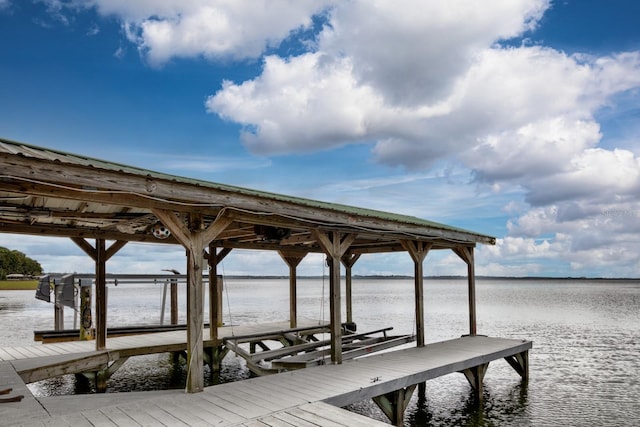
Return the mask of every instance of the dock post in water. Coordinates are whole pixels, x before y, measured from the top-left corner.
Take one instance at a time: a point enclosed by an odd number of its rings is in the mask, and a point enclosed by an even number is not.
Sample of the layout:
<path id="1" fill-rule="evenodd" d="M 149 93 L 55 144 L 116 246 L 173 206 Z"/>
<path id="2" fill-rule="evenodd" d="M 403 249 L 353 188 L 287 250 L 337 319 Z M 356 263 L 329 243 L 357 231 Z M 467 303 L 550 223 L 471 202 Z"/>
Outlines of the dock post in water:
<path id="1" fill-rule="evenodd" d="M 80 313 L 81 315 L 79 333 L 79 340 L 84 341 L 90 340 L 93 338 L 92 329 L 91 292 L 91 288 L 90 283 L 80 287 Z"/>

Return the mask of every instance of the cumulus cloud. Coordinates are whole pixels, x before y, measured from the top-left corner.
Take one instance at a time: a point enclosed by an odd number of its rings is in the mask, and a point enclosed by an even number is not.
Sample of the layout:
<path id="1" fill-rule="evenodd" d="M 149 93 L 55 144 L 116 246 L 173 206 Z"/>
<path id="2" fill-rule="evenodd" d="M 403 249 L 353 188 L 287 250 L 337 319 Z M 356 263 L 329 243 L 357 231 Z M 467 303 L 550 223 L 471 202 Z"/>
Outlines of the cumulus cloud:
<path id="1" fill-rule="evenodd" d="M 198 57 L 243 59 L 259 57 L 267 47 L 276 46 L 293 32 L 309 27 L 315 14 L 322 12 L 331 2 L 327 1 L 297 0 L 259 0 L 249 1 L 200 0 L 138 1 L 134 2 L 115 0 L 91 0 L 102 14 L 116 14 L 124 19 L 126 32 L 129 40 L 137 45 L 139 49 L 152 65 L 161 65 L 173 58 Z"/>
<path id="2" fill-rule="evenodd" d="M 493 1 L 490 8 L 479 3 L 460 0 L 445 2 L 426 2 L 419 0 L 404 1 L 356 1 L 344 3 L 332 9 L 330 24 L 319 36 L 320 50 L 334 56 L 349 56 L 354 64 L 354 76 L 360 83 L 376 87 L 384 97 L 386 102 L 396 105 L 422 105 L 435 103 L 446 96 L 456 77 L 464 73 L 478 50 L 485 48 L 500 39 L 508 39 L 534 27 L 548 5 L 548 1 L 513 1 L 505 0 Z"/>
<path id="3" fill-rule="evenodd" d="M 96 7 L 101 13 L 119 16 L 128 36 L 151 65 L 161 65 L 174 58 L 198 57 L 232 59 L 261 58 L 263 65 L 259 75 L 243 82 L 226 81 L 206 101 L 206 110 L 243 126 L 241 140 L 251 152 L 264 155 L 325 150 L 348 144 L 370 144 L 373 159 L 379 163 L 418 171 L 432 168 L 442 161 L 458 162 L 472 172 L 478 185 L 487 185 L 497 194 L 517 188 L 522 198 L 504 203 L 503 214 L 508 215 L 507 234 L 493 249 L 485 250 L 487 271 L 497 271 L 501 260 L 528 259 L 527 269 L 535 272 L 542 263 L 561 258 L 576 269 L 615 263 L 624 274 L 640 273 L 637 261 L 640 246 L 632 236 L 639 229 L 640 164 L 637 133 L 630 133 L 632 139 L 603 144 L 607 137 L 599 117 L 603 110 L 614 111 L 619 98 L 634 105 L 640 85 L 640 52 L 620 52 L 597 56 L 563 52 L 548 46 L 508 43 L 534 30 L 551 4 L 550 0 L 494 0 L 489 8 L 475 1 L 424 2 L 420 0 L 382 1 L 355 0 L 350 2 L 283 0 L 232 2 L 220 0 L 170 0 L 166 1 L 78 0 L 70 4 Z M 319 15 L 323 24 L 306 51 L 286 58 L 266 51 L 311 26 Z M 50 0 L 54 11 L 60 0 Z"/>

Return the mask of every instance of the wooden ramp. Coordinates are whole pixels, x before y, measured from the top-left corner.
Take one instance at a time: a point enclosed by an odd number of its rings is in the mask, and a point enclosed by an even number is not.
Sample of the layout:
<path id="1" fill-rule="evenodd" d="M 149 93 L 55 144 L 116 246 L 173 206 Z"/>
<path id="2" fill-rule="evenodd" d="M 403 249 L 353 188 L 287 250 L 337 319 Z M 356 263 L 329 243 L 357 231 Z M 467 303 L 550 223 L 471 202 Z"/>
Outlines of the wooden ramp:
<path id="1" fill-rule="evenodd" d="M 379 402 L 386 402 L 396 414 L 396 419 L 390 418 L 394 424 L 401 425 L 405 406 L 411 397 L 404 392 L 425 381 L 454 372 L 475 371 L 493 361 L 503 358 L 520 366 L 522 375 L 526 378 L 526 356 L 533 345 L 530 341 L 473 336 L 431 344 L 421 348 L 411 348 L 372 355 L 337 365 L 324 365 L 209 387 L 200 393 L 188 394 L 178 391 L 139 393 L 106 394 L 90 396 L 74 396 L 37 399 L 51 416 L 34 421 L 32 417 L 18 425 L 49 426 L 67 426 L 98 425 L 121 426 L 156 425 L 245 426 L 350 426 L 383 424 L 336 408 L 374 397 Z M 399 393 L 407 400 L 394 401 L 391 397 Z M 127 395 L 136 395 L 128 400 Z"/>
<path id="2" fill-rule="evenodd" d="M 298 369 L 330 363 L 330 339 L 317 339 L 316 334 L 327 333 L 326 329 L 314 327 L 291 329 L 277 333 L 271 333 L 228 337 L 223 339 L 224 345 L 235 354 L 244 358 L 249 369 L 257 375 L 263 375 L 276 373 L 288 370 Z M 345 361 L 405 344 L 415 340 L 414 335 L 390 336 L 386 333 L 394 327 L 387 328 L 361 333 L 343 331 L 342 340 L 342 359 Z M 267 344 L 271 345 L 273 341 L 281 348 L 271 349 Z"/>

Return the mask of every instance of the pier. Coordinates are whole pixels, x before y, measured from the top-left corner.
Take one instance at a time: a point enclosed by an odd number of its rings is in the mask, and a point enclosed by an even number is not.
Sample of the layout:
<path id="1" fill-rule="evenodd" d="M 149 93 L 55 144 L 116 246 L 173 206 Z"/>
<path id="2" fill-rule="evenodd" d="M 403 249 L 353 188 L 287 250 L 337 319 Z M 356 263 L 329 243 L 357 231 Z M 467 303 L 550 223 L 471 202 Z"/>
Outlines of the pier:
<path id="1" fill-rule="evenodd" d="M 466 337 L 354 359 L 339 365 L 328 364 L 235 382 L 207 387 L 199 394 L 185 394 L 174 391 L 102 394 L 90 396 L 65 396 L 36 399 L 46 410 L 32 413 L 33 397 L 29 395 L 24 403 L 13 403 L 0 406 L 0 415 L 13 417 L 17 424 L 39 426 L 50 425 L 69 426 L 102 424 L 121 426 L 156 425 L 217 425 L 222 426 L 245 425 L 270 425 L 266 419 L 280 420 L 278 425 L 369 425 L 377 425 L 373 421 L 337 408 L 372 398 L 388 417 L 392 424 L 401 426 L 405 409 L 417 385 L 438 377 L 454 373 L 463 373 L 477 392 L 482 393 L 482 378 L 489 363 L 505 358 L 526 381 L 528 374 L 527 354 L 533 344 L 529 341 L 473 336 Z M 19 361 L 0 363 L 7 370 L 6 364 L 19 365 Z M 30 394 L 24 386 L 21 392 Z M 6 405 L 14 405 L 9 412 Z"/>
<path id="2" fill-rule="evenodd" d="M 93 399 L 101 409 L 89 410 L 58 425 L 102 424 L 111 425 L 220 425 L 216 420 L 230 424 L 263 425 L 260 417 L 288 418 L 301 411 L 308 415 L 329 404 L 340 406 L 372 397 L 394 424 L 401 425 L 404 409 L 416 387 L 433 377 L 462 371 L 481 402 L 483 377 L 489 362 L 504 358 L 526 382 L 528 375 L 528 354 L 531 342 L 481 336 L 477 329 L 475 270 L 475 249 L 478 244 L 493 245 L 497 240 L 492 236 L 410 216 L 265 192 L 170 175 L 16 142 L 0 138 L 0 232 L 69 238 L 84 252 L 96 268 L 92 280 L 82 290 L 81 301 L 89 302 L 88 289 L 94 293 L 95 304 L 83 330 L 96 332 L 91 341 L 39 345 L 35 349 L 5 348 L 1 357 L 13 366 L 21 381 L 73 372 L 93 375 L 99 389 L 127 357 L 154 352 L 169 352 L 185 355 L 189 367 L 183 396 L 144 401 L 157 412 L 148 414 L 142 402 L 134 409 L 109 403 L 113 396 L 91 398 L 80 396 L 81 406 Z M 178 245 L 186 251 L 186 330 L 115 338 L 108 338 L 107 311 L 108 261 L 130 242 Z M 222 293 L 217 266 L 236 249 L 276 252 L 289 270 L 289 318 L 278 336 L 282 348 L 270 348 L 260 338 L 261 331 L 250 332 L 249 350 L 238 347 L 240 339 L 229 339 L 222 327 Z M 353 324 L 352 269 L 362 256 L 403 253 L 413 262 L 415 298 L 415 335 L 388 339 L 365 335 L 355 338 L 347 326 Z M 458 257 L 467 271 L 468 336 L 428 345 L 425 321 L 424 263 L 432 251 L 450 251 Z M 303 326 L 297 311 L 297 267 L 308 254 L 321 254 L 329 270 L 329 313 L 325 338 L 290 339 L 287 335 Z M 204 389 L 204 363 L 217 370 L 227 351 L 236 350 L 258 374 L 282 373 Z M 48 346 L 77 346 L 67 355 L 46 354 Z M 396 344 L 408 344 L 413 348 L 368 354 Z M 256 361 L 266 361 L 272 365 L 262 372 Z M 119 347 L 116 342 L 135 341 L 134 347 Z M 205 299 L 210 310 L 205 320 Z M 332 413 L 354 418 L 335 409 Z M 134 419 L 139 414 L 148 421 Z"/>

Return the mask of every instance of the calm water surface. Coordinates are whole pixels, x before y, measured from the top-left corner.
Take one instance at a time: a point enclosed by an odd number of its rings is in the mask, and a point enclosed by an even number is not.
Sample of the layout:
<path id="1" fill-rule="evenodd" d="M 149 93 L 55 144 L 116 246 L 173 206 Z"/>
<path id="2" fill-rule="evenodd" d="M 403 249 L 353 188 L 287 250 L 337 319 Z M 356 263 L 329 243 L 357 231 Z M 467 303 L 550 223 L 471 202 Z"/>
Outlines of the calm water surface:
<path id="1" fill-rule="evenodd" d="M 492 336 L 529 339 L 535 342 L 530 355 L 530 380 L 526 385 L 504 360 L 491 363 L 485 378 L 484 406 L 476 408 L 470 387 L 462 375 L 454 374 L 427 382 L 425 400 L 414 396 L 406 412 L 405 426 L 487 425 L 573 426 L 592 425 L 631 426 L 640 424 L 640 282 L 622 281 L 516 280 L 479 280 L 477 286 L 478 333 Z M 415 332 L 413 280 L 354 280 L 354 317 L 360 332 L 393 325 L 395 334 Z M 224 299 L 225 324 L 286 320 L 288 316 L 288 280 L 226 279 Z M 457 280 L 426 280 L 425 284 L 426 336 L 428 343 L 457 337 L 468 332 L 466 282 Z M 0 291 L 0 338 L 4 346 L 33 344 L 33 330 L 53 328 L 53 307 L 35 299 L 32 291 Z M 184 387 L 185 368 L 172 364 L 166 354 L 131 358 L 108 382 L 109 392 Z M 109 288 L 108 325 L 159 324 L 162 296 L 162 285 L 122 285 Z M 301 319 L 328 320 L 328 281 L 299 280 L 298 307 Z M 86 386 L 77 383 L 73 375 L 29 385 L 35 395 L 54 395 L 87 392 Z M 224 360 L 222 373 L 214 375 L 205 368 L 207 385 L 250 377 L 240 358 L 230 355 Z M 361 402 L 348 409 L 381 420 L 386 419 L 372 402 Z M 67 309 L 66 326 L 73 327 L 73 314 Z M 183 292 L 180 296 L 182 322 L 185 314 Z"/>

